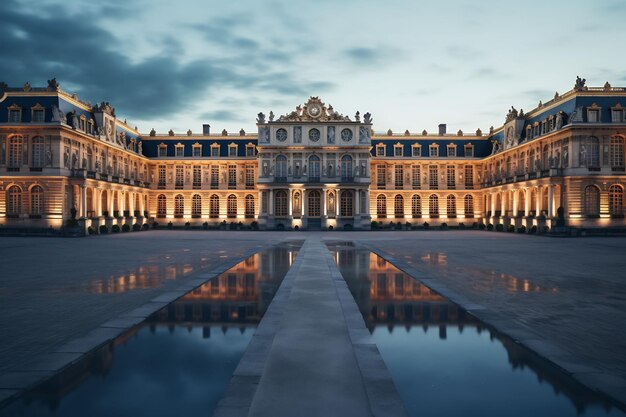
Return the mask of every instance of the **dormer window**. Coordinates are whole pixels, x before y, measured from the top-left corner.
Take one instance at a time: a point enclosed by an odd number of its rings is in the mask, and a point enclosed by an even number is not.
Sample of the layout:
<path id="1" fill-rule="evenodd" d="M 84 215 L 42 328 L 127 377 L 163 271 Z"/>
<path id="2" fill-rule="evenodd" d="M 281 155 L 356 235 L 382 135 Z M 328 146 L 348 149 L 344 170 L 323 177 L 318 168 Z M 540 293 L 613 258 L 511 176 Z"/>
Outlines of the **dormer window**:
<path id="1" fill-rule="evenodd" d="M 175 145 L 175 157 L 184 157 L 184 145 L 180 143 L 179 143 Z"/>
<path id="2" fill-rule="evenodd" d="M 403 145 L 399 143 L 398 143 L 394 145 L 394 156 L 397 157 L 402 157 L 403 155 Z"/>
<path id="3" fill-rule="evenodd" d="M 161 157 L 167 157 L 167 145 L 163 143 L 162 143 L 158 145 L 158 156 Z"/>
<path id="4" fill-rule="evenodd" d="M 86 117 L 82 115 L 81 115 L 79 119 L 79 129 L 84 132 L 86 132 Z"/>
<path id="5" fill-rule="evenodd" d="M 448 144 L 447 147 L 447 156 L 450 157 L 456 157 L 457 155 L 457 148 L 456 144 Z"/>
<path id="6" fill-rule="evenodd" d="M 220 145 L 216 143 L 213 143 L 211 146 L 211 157 L 219 157 L 220 155 Z"/>
<path id="7" fill-rule="evenodd" d="M 537 122 L 536 121 L 533 127 L 533 137 L 535 137 L 539 136 L 539 123 Z"/>
<path id="8" fill-rule="evenodd" d="M 385 155 L 385 145 L 382 143 L 380 143 L 376 145 L 376 156 L 380 157 L 384 157 Z"/>
<path id="9" fill-rule="evenodd" d="M 593 103 L 592 106 L 588 107 L 587 110 L 587 119 L 589 123 L 595 123 L 600 122 L 600 107 L 595 103 Z"/>
<path id="10" fill-rule="evenodd" d="M 202 146 L 200 143 L 196 143 L 192 145 L 192 156 L 195 157 L 201 157 L 202 155 Z"/>
<path id="11" fill-rule="evenodd" d="M 38 103 L 33 107 L 31 109 L 31 122 L 36 123 L 43 123 L 45 120 L 45 108 Z"/>
<path id="12" fill-rule="evenodd" d="M 474 157 L 474 145 L 472 144 L 466 144 L 464 147 L 464 151 L 465 157 Z"/>
<path id="13" fill-rule="evenodd" d="M 88 122 L 88 133 L 92 135 L 96 133 L 95 132 L 94 122 L 91 118 Z"/>
<path id="14" fill-rule="evenodd" d="M 532 139 L 532 128 L 529 124 L 526 129 L 526 139 L 528 140 Z"/>
<path id="15" fill-rule="evenodd" d="M 22 111 L 21 107 L 20 107 L 15 104 L 14 104 L 8 108 L 8 119 L 9 123 L 21 123 L 22 115 L 21 116 Z"/>
<path id="16" fill-rule="evenodd" d="M 250 143 L 246 145 L 246 157 L 254 157 L 255 155 L 255 145 L 251 143 Z"/>
<path id="17" fill-rule="evenodd" d="M 624 110 L 620 104 L 618 103 L 616 106 L 611 109 L 611 119 L 613 123 L 623 123 L 624 121 Z"/>
<path id="18" fill-rule="evenodd" d="M 412 147 L 412 156 L 415 157 L 420 157 L 421 155 L 421 145 L 417 144 L 413 144 Z"/>
<path id="19" fill-rule="evenodd" d="M 429 147 L 429 156 L 432 157 L 438 157 L 439 155 L 439 145 L 432 143 Z"/>
<path id="20" fill-rule="evenodd" d="M 549 131 L 555 130 L 554 129 L 554 119 L 551 115 L 548 121 L 549 125 Z"/>
<path id="21" fill-rule="evenodd" d="M 232 143 L 228 145 L 228 156 L 231 157 L 237 157 L 237 152 L 238 148 L 237 144 Z"/>

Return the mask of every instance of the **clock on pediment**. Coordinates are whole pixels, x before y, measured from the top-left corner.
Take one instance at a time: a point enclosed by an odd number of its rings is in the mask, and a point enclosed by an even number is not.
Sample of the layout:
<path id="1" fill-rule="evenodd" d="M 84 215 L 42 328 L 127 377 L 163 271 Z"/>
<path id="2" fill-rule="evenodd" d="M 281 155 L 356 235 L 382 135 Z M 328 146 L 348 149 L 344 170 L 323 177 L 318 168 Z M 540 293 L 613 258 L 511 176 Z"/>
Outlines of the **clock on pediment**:
<path id="1" fill-rule="evenodd" d="M 313 103 L 307 106 L 307 112 L 310 117 L 314 118 L 318 118 L 322 113 L 322 108 L 320 104 L 318 103 Z"/>

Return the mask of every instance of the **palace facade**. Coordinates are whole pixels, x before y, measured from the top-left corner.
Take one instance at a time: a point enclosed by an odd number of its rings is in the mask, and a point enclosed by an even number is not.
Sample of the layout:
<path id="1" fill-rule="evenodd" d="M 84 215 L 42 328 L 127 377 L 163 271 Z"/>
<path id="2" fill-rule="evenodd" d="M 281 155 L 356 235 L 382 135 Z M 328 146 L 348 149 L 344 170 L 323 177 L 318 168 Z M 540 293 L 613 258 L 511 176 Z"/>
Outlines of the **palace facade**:
<path id="1" fill-rule="evenodd" d="M 471 226 L 476 223 L 543 229 L 564 224 L 573 228 L 625 227 L 624 211 L 626 112 L 626 89 L 611 86 L 589 87 L 578 77 L 573 89 L 527 112 L 510 108 L 502 126 L 483 131 L 447 133 L 445 124 L 436 132 L 375 134 L 370 113 L 345 116 L 315 97 L 280 117 L 258 113 L 256 132 L 210 133 L 210 125 L 203 125 L 202 133 L 142 133 L 118 117 L 109 102 L 93 105 L 63 91 L 53 78 L 44 89 L 28 85 L 14 89 L 0 82 L 0 228 L 60 228 L 75 218 L 83 229 L 129 225 L 157 224 L 192 225 L 229 223 L 256 224 L 262 229 L 369 229 L 373 222 Z"/>

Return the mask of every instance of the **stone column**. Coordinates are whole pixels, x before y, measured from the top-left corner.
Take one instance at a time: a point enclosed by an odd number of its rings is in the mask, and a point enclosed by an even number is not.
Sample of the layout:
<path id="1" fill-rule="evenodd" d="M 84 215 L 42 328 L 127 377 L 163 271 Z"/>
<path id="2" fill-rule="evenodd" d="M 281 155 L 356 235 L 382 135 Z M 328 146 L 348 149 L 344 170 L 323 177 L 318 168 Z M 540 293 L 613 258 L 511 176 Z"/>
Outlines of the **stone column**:
<path id="1" fill-rule="evenodd" d="M 538 216 L 541 214 L 541 210 L 542 192 L 542 188 L 538 186 L 537 188 L 536 199 L 536 216 Z"/>
<path id="2" fill-rule="evenodd" d="M 494 193 L 490 193 L 490 198 L 491 212 L 491 216 L 493 217 L 495 216 L 496 204 L 496 199 Z"/>
<path id="3" fill-rule="evenodd" d="M 293 191 L 290 189 L 287 190 L 288 204 L 288 216 L 293 216 L 293 202 L 292 197 Z"/>
<path id="4" fill-rule="evenodd" d="M 308 193 L 306 189 L 305 188 L 302 192 L 302 217 L 308 216 Z"/>
<path id="5" fill-rule="evenodd" d="M 80 217 L 82 218 L 86 218 L 87 216 L 87 200 L 86 187 L 83 183 L 80 186 L 80 199 L 81 197 L 80 204 Z"/>
<path id="6" fill-rule="evenodd" d="M 548 189 L 548 209 L 547 207 L 548 212 L 547 217 L 550 218 L 554 217 L 554 186 L 549 184 Z"/>
<path id="7" fill-rule="evenodd" d="M 321 194 L 321 217 L 323 218 L 327 218 L 327 194 L 328 190 L 325 188 L 323 188 Z"/>
<path id="8" fill-rule="evenodd" d="M 356 216 L 360 215 L 360 206 L 361 190 L 357 189 L 358 190 L 355 190 L 354 212 L 355 217 Z"/>
<path id="9" fill-rule="evenodd" d="M 500 207 L 501 217 L 504 217 L 506 212 L 506 201 L 507 193 L 503 192 L 501 192 L 501 203 Z"/>
<path id="10" fill-rule="evenodd" d="M 274 204 L 273 193 L 273 189 L 269 189 L 268 194 L 268 215 L 272 216 L 274 213 Z"/>
<path id="11" fill-rule="evenodd" d="M 519 210 L 518 204 L 519 206 L 519 192 L 517 191 L 515 191 L 513 195 L 513 203 L 512 207 L 513 211 L 512 217 L 517 217 L 517 214 Z"/>
<path id="12" fill-rule="evenodd" d="M 369 191 L 367 190 L 362 191 L 365 193 L 365 206 L 362 208 L 363 212 L 362 214 L 369 216 L 370 214 L 370 210 Z"/>
<path id="13" fill-rule="evenodd" d="M 525 201 L 524 199 L 525 205 L 524 209 L 525 211 L 525 216 L 529 216 L 530 215 L 531 207 L 531 196 L 532 194 L 530 189 L 527 188 L 523 191 L 525 191 Z"/>

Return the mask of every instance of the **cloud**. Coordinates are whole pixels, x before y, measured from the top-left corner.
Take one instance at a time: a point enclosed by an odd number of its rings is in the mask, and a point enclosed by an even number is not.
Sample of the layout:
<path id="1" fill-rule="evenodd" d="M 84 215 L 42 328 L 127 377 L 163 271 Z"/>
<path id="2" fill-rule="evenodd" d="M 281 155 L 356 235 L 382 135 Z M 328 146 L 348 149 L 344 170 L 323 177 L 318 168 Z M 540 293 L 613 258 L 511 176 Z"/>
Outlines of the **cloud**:
<path id="1" fill-rule="evenodd" d="M 375 65 L 381 63 L 387 56 L 387 52 L 386 52 L 380 48 L 366 47 L 354 47 L 352 48 L 348 48 L 343 51 L 344 56 L 353 63 L 359 65 Z"/>
<path id="2" fill-rule="evenodd" d="M 212 121 L 210 120 L 229 121 L 240 121 L 242 118 L 240 114 L 234 111 L 228 110 L 214 110 L 216 111 L 211 111 L 203 113 L 199 115 L 203 120 Z"/>

